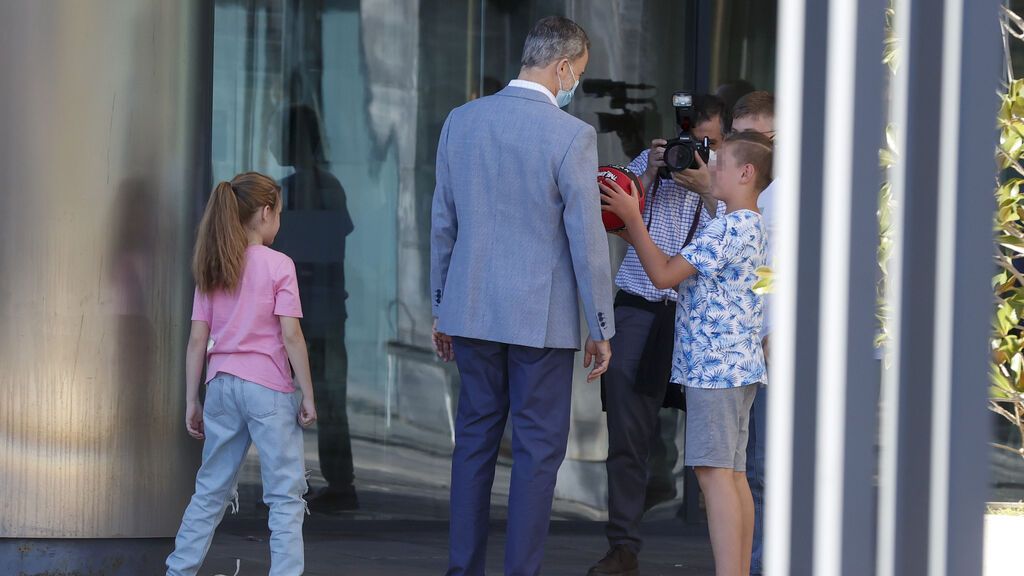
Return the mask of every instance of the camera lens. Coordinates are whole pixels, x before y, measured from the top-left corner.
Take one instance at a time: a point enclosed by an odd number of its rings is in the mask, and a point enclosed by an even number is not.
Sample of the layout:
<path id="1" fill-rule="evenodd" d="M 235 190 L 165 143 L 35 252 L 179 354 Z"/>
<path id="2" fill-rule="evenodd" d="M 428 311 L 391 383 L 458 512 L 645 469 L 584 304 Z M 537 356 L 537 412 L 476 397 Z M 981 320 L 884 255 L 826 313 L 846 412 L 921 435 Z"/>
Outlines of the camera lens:
<path id="1" fill-rule="evenodd" d="M 686 142 L 677 141 L 668 144 L 665 149 L 664 156 L 664 160 L 666 164 L 671 171 L 680 171 L 689 168 L 693 162 L 694 158 L 694 152 L 693 147 Z"/>

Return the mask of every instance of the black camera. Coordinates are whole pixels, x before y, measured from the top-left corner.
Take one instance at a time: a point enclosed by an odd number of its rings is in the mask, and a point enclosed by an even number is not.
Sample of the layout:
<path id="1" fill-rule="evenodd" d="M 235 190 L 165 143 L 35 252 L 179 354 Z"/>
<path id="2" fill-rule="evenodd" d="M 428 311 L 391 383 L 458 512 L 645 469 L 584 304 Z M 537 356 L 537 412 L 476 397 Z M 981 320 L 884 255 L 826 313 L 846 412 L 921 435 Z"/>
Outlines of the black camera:
<path id="1" fill-rule="evenodd" d="M 678 137 L 668 141 L 665 147 L 664 158 L 667 168 L 662 168 L 659 173 L 662 178 L 669 178 L 671 172 L 676 172 L 688 169 L 695 169 L 699 167 L 696 158 L 697 154 L 702 158 L 705 164 L 710 160 L 710 143 L 708 138 L 696 139 L 691 132 L 694 126 L 694 96 L 688 92 L 676 92 L 673 96 L 672 103 L 675 110 L 677 124 L 681 129 Z"/>

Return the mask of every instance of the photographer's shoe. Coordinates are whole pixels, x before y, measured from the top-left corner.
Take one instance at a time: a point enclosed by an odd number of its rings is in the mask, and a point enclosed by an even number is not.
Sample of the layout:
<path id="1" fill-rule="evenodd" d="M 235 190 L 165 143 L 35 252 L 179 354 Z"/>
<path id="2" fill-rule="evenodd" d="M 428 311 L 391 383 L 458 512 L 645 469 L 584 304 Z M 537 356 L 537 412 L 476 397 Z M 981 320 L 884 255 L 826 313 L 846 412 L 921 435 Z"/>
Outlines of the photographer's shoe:
<path id="1" fill-rule="evenodd" d="M 618 545 L 610 549 L 603 559 L 589 569 L 586 576 L 639 576 L 638 559 L 637 555 L 623 545 Z"/>

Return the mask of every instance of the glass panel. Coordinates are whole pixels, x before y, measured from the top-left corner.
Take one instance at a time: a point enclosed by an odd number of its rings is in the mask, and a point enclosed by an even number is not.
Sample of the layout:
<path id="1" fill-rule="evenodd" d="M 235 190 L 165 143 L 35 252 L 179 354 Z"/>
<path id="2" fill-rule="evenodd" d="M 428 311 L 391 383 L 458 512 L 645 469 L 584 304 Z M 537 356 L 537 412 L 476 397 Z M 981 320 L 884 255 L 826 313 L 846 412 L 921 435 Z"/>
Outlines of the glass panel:
<path id="1" fill-rule="evenodd" d="M 386 444 L 389 379 L 388 343 L 395 339 L 397 223 L 399 132 L 381 130 L 402 128 L 399 123 L 380 125 L 373 109 L 381 104 L 366 63 L 363 36 L 366 27 L 356 2 L 262 0 L 258 1 L 220 1 L 216 4 L 214 86 L 214 171 L 216 179 L 227 179 L 239 171 L 258 170 L 277 178 L 282 186 L 285 206 L 281 229 L 274 247 L 295 260 L 305 318 L 301 321 L 307 342 L 319 416 L 318 431 L 307 432 L 308 465 L 312 486 L 324 486 L 327 478 L 337 491 L 334 502 L 349 508 L 353 476 L 353 445 L 361 463 L 360 479 L 369 482 L 383 463 L 377 449 Z M 243 513 L 261 515 L 258 465 L 252 453 L 240 480 Z M 386 510 L 386 505 L 376 506 L 373 497 L 363 507 Z M 401 27 L 390 27 L 392 37 L 398 34 Z"/>
<path id="2" fill-rule="evenodd" d="M 717 87 L 744 79 L 758 90 L 774 91 L 775 83 L 777 0 L 722 0 L 715 3 L 714 19 L 711 40 L 711 86 Z"/>
<path id="3" fill-rule="evenodd" d="M 531 25 L 542 16 L 561 13 L 578 21 L 590 34 L 592 51 L 589 69 L 569 111 L 598 128 L 602 163 L 626 163 L 656 138 L 676 135 L 670 94 L 694 86 L 693 5 L 672 0 L 628 0 L 599 11 L 583 0 L 465 0 L 216 0 L 214 87 L 213 165 L 216 180 L 247 170 L 263 171 L 282 182 L 286 206 L 276 248 L 291 256 L 297 265 L 319 415 L 319 430 L 307 431 L 307 463 L 313 487 L 333 486 L 333 497 L 326 501 L 338 509 L 352 508 L 352 478 L 358 491 L 360 518 L 445 518 L 458 383 L 456 367 L 436 362 L 430 348 L 429 233 L 435 151 L 440 130 L 448 111 L 474 98 L 495 93 L 517 75 L 523 42 Z M 598 389 L 578 375 L 574 386 L 573 421 L 567 456 L 556 492 L 555 518 L 600 518 L 606 514 L 605 466 L 607 435 Z M 682 495 L 681 414 L 666 410 L 655 445 L 650 502 L 665 501 L 653 515 L 675 515 Z M 241 515 L 265 516 L 260 499 L 258 459 L 252 453 L 240 477 Z M 504 516 L 511 460 L 510 439 L 505 435 L 494 490 L 495 517 Z M 622 258 L 623 244 L 612 239 L 613 257 Z"/>

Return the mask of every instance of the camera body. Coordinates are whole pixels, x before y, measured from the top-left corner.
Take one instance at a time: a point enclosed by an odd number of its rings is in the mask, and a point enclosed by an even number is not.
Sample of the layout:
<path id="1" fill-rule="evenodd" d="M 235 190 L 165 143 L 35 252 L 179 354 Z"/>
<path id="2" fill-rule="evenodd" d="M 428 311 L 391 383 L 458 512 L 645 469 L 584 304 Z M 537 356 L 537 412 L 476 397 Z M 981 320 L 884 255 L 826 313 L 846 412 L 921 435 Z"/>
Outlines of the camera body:
<path id="1" fill-rule="evenodd" d="M 692 133 L 695 123 L 694 95 L 686 91 L 673 94 L 672 102 L 675 112 L 677 125 L 681 128 L 678 137 L 670 140 L 665 144 L 664 160 L 667 166 L 659 171 L 659 175 L 663 178 L 669 178 L 671 172 L 676 172 L 688 169 L 695 169 L 699 167 L 695 156 L 699 155 L 706 165 L 710 157 L 710 143 L 708 138 L 696 139 Z"/>

